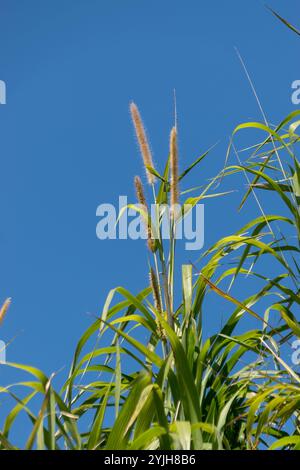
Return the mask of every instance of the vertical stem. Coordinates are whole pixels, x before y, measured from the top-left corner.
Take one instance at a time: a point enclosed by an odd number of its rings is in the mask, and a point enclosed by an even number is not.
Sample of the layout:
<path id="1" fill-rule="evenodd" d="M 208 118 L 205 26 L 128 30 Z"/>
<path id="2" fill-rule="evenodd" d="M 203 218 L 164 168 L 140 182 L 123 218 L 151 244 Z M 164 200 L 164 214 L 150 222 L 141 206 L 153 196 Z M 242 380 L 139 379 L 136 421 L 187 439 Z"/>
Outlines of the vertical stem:
<path id="1" fill-rule="evenodd" d="M 175 233 L 176 227 L 174 218 L 174 214 L 171 214 L 170 227 L 170 241 L 169 272 L 170 294 L 170 300 L 171 310 L 173 314 L 174 294 L 174 275 L 175 253 Z"/>
<path id="2" fill-rule="evenodd" d="M 153 198 L 154 198 L 156 217 L 156 221 L 157 233 L 159 237 L 158 240 L 159 244 L 161 241 L 159 224 L 159 207 L 157 207 L 156 200 L 156 196 L 154 184 L 152 184 Z M 158 264 L 157 255 L 155 251 L 153 254 L 154 258 L 154 262 L 155 266 L 156 274 L 158 282 L 159 292 L 161 303 L 163 306 L 162 295 L 161 286 L 159 268 L 158 269 Z"/>

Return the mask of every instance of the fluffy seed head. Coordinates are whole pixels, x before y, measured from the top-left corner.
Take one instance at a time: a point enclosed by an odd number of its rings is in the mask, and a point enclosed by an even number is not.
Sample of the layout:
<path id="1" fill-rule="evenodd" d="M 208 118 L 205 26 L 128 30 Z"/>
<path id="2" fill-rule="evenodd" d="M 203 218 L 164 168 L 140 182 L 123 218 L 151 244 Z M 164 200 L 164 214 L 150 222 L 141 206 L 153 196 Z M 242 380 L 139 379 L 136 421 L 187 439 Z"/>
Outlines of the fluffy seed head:
<path id="1" fill-rule="evenodd" d="M 144 217 L 145 224 L 147 232 L 147 244 L 150 251 L 154 252 L 156 249 L 156 245 L 155 241 L 152 237 L 151 223 L 150 219 L 148 215 L 148 207 L 144 192 L 144 190 L 142 182 L 139 176 L 135 176 L 134 181 L 136 192 L 138 202 L 143 206 L 145 212 L 147 212 L 146 218 Z"/>
<path id="2" fill-rule="evenodd" d="M 150 280 L 150 284 L 152 289 L 155 307 L 157 311 L 161 314 L 163 313 L 162 311 L 162 307 L 160 297 L 158 284 L 156 275 L 155 274 L 152 267 L 151 266 L 149 276 Z M 165 342 L 166 340 L 166 336 L 160 320 L 156 317 L 157 332 L 159 337 Z"/>
<path id="3" fill-rule="evenodd" d="M 152 237 L 151 229 L 148 225 L 148 236 L 147 245 L 150 251 L 153 253 L 156 251 L 156 245 L 155 241 Z"/>
<path id="4" fill-rule="evenodd" d="M 5 316 L 10 305 L 11 301 L 11 300 L 9 297 L 4 303 L 0 310 L 0 325 L 4 319 Z"/>
<path id="5" fill-rule="evenodd" d="M 156 275 L 152 267 L 150 269 L 150 273 L 149 275 L 151 287 L 152 289 L 155 306 L 159 313 L 162 313 L 162 309 L 159 292 L 158 283 Z"/>
<path id="6" fill-rule="evenodd" d="M 134 180 L 135 190 L 136 188 L 136 193 L 139 204 L 143 205 L 143 206 L 147 207 L 146 199 L 144 193 L 142 182 L 139 176 L 135 176 Z"/>
<path id="7" fill-rule="evenodd" d="M 154 168 L 152 156 L 146 134 L 142 120 L 138 109 L 135 103 L 132 102 L 130 105 L 130 110 L 135 130 L 140 149 L 143 160 L 145 166 L 147 178 L 149 184 L 154 184 L 156 179 L 154 175 L 148 171 L 147 166 Z"/>

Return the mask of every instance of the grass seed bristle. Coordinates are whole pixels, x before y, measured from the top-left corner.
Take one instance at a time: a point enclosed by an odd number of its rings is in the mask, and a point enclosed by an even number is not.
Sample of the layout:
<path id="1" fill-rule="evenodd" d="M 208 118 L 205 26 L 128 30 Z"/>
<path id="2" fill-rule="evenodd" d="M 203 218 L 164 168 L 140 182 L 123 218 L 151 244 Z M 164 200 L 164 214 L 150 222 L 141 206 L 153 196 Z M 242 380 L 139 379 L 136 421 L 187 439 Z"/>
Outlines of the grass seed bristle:
<path id="1" fill-rule="evenodd" d="M 146 167 L 150 167 L 154 168 L 151 151 L 149 145 L 148 141 L 144 127 L 139 111 L 135 103 L 132 102 L 130 105 L 130 110 L 136 134 L 140 149 L 143 160 L 145 166 L 147 179 L 149 184 L 154 184 L 156 180 L 155 176 L 151 173 L 149 171 Z"/>

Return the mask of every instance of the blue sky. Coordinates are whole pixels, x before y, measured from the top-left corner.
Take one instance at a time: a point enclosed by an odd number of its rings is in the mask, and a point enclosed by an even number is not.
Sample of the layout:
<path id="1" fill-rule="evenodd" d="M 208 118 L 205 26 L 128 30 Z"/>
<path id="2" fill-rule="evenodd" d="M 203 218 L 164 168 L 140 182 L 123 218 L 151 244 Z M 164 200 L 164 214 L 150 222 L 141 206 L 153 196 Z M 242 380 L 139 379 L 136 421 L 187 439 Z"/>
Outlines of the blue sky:
<path id="1" fill-rule="evenodd" d="M 157 167 L 161 170 L 168 151 L 169 132 L 173 122 L 173 88 L 177 92 L 181 167 L 183 168 L 214 143 L 221 141 L 203 167 L 198 169 L 185 187 L 202 184 L 219 171 L 223 165 L 228 139 L 234 127 L 240 122 L 262 119 L 234 48 L 238 48 L 253 78 L 268 117 L 274 124 L 296 108 L 291 101 L 291 83 L 299 78 L 299 39 L 275 19 L 260 0 L 244 2 L 233 0 L 215 2 L 199 0 L 180 1 L 112 0 L 75 0 L 29 1 L 0 0 L 1 25 L 0 32 L 0 78 L 7 84 L 7 104 L 0 106 L 0 163 L 1 167 L 0 228 L 0 259 L 1 269 L 0 302 L 10 295 L 14 301 L 0 333 L 0 339 L 12 342 L 7 351 L 8 361 L 34 364 L 48 373 L 68 365 L 78 338 L 100 312 L 109 289 L 121 285 L 136 293 L 147 284 L 147 259 L 143 241 L 99 241 L 96 237 L 96 207 L 103 202 L 117 203 L 119 195 L 126 195 L 134 201 L 133 176 L 143 172 L 129 116 L 128 105 L 132 99 L 139 105 L 149 134 Z M 245 213 L 238 214 L 236 210 L 242 192 L 206 204 L 205 249 L 221 236 L 232 232 L 258 212 L 255 204 L 248 205 Z M 299 18 L 298 0 L 270 0 L 270 5 L 291 21 Z M 182 252 L 179 261 L 197 260 L 199 253 Z M 242 190 L 233 180 L 226 188 Z M 7 374 L 1 366 L 0 382 Z M 218 315 L 211 320 L 218 325 L 221 320 Z"/>

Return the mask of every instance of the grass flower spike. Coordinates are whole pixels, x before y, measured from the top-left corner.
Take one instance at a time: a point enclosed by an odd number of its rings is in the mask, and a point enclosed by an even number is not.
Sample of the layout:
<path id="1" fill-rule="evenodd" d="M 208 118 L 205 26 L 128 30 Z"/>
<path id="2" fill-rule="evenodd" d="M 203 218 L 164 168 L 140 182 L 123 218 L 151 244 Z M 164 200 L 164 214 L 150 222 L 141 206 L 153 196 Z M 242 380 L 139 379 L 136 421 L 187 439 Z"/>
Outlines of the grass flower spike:
<path id="1" fill-rule="evenodd" d="M 150 283 L 152 290 L 154 302 L 155 307 L 159 314 L 163 314 L 161 300 L 160 296 L 158 280 L 154 271 L 152 267 L 151 266 L 149 275 Z M 159 337 L 164 341 L 166 341 L 166 336 L 163 328 L 159 319 L 157 318 L 156 317 L 157 330 Z"/>
<path id="2" fill-rule="evenodd" d="M 9 297 L 4 303 L 0 310 L 0 325 L 3 322 L 4 318 L 6 315 L 6 314 L 11 302 L 11 300 Z"/>
<path id="3" fill-rule="evenodd" d="M 146 134 L 140 114 L 138 109 L 136 105 L 132 102 L 130 106 L 130 110 L 134 126 L 140 149 L 145 167 L 146 171 L 147 179 L 149 184 L 154 184 L 156 179 L 154 175 L 146 168 L 150 167 L 154 168 L 152 156 Z"/>
<path id="4" fill-rule="evenodd" d="M 152 289 L 155 307 L 160 314 L 162 313 L 162 309 L 159 291 L 158 282 L 156 275 L 152 267 L 150 269 L 150 275 L 149 275 L 151 287 Z"/>
<path id="5" fill-rule="evenodd" d="M 135 176 L 134 181 L 135 188 L 137 197 L 139 204 L 143 206 L 145 211 L 148 214 L 148 207 L 144 192 L 144 188 L 143 187 L 142 182 L 139 176 Z M 147 217 L 145 221 L 147 231 L 147 235 L 148 239 L 147 242 L 149 250 L 153 252 L 155 251 L 155 241 L 152 237 L 151 222 L 149 215 L 148 215 L 148 219 L 147 221 Z"/>
<path id="6" fill-rule="evenodd" d="M 144 192 L 144 188 L 143 187 L 142 182 L 139 176 L 135 176 L 134 181 L 135 188 L 136 190 L 137 199 L 139 203 L 139 204 L 143 205 L 147 210 L 147 204 Z"/>

